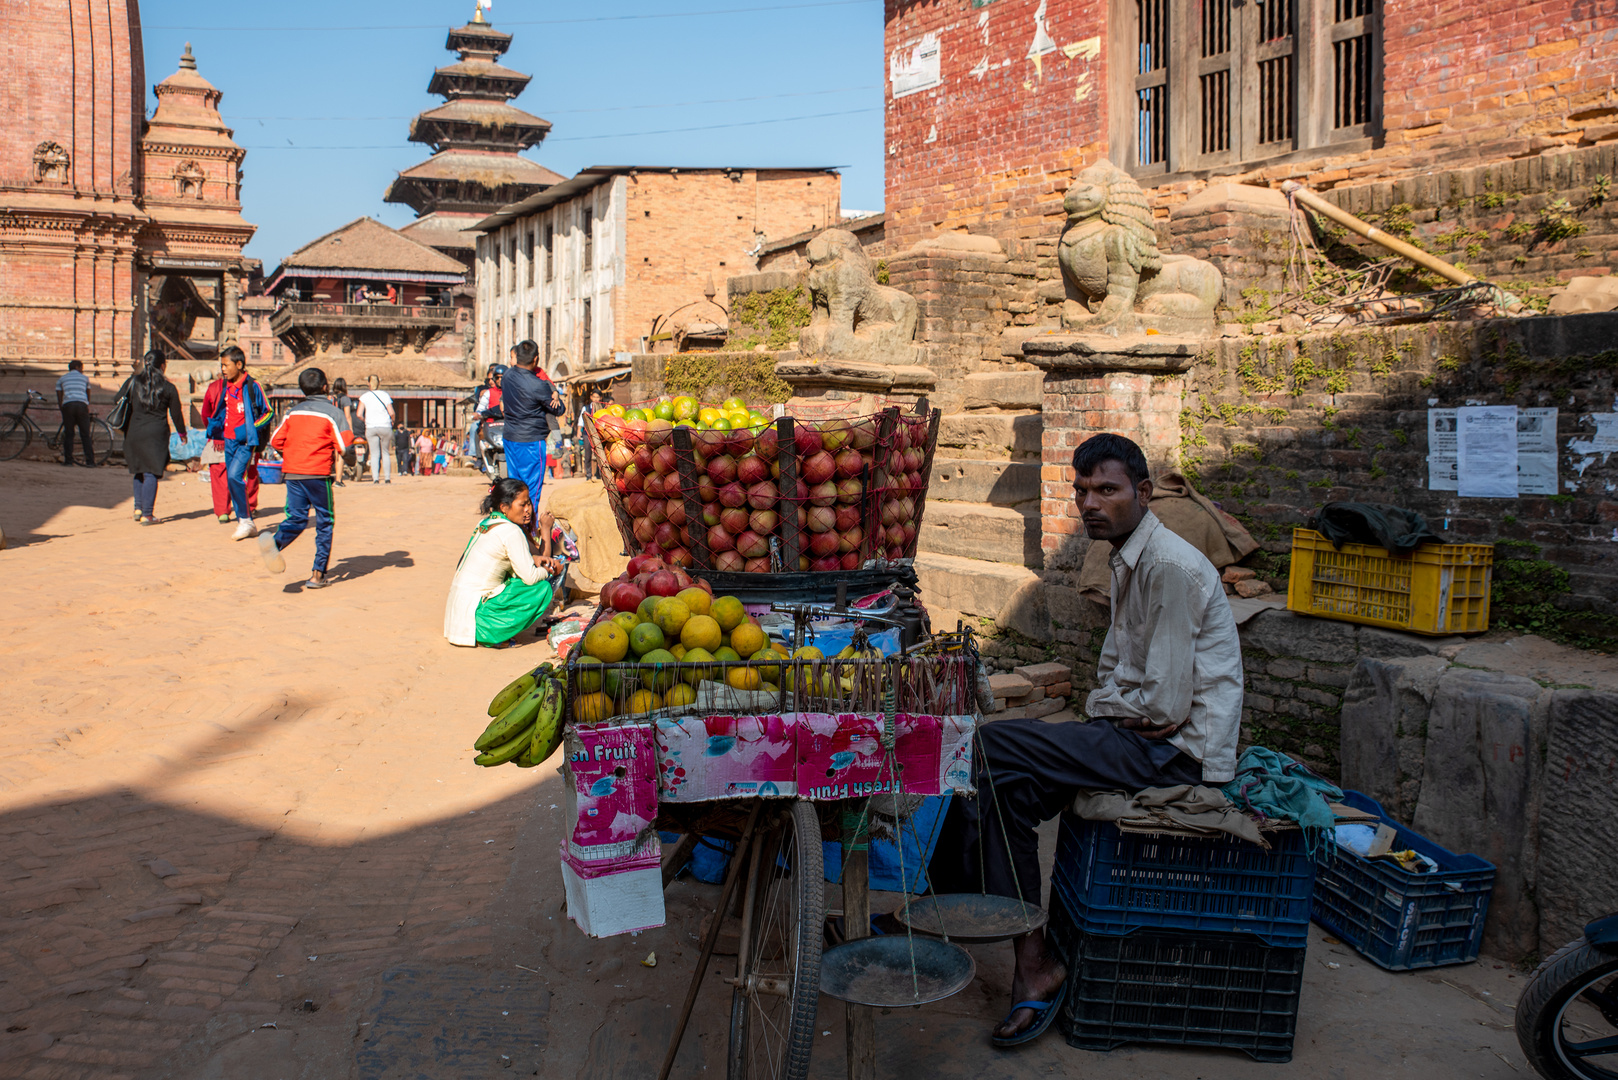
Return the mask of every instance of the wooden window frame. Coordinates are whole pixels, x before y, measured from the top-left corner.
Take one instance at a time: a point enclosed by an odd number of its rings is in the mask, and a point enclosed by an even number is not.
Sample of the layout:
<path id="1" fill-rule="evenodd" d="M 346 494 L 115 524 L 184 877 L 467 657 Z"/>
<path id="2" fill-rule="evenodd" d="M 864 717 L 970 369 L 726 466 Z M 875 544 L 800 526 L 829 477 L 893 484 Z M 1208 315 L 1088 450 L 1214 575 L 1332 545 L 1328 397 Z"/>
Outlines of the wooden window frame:
<path id="1" fill-rule="evenodd" d="M 1167 15 L 1168 67 L 1140 74 L 1139 0 L 1111 0 L 1108 39 L 1113 66 L 1109 113 L 1110 159 L 1138 178 L 1156 183 L 1248 170 L 1260 166 L 1379 146 L 1382 137 L 1383 1 L 1376 2 L 1371 13 L 1336 22 L 1338 0 L 1294 0 L 1293 32 L 1284 42 L 1258 43 L 1256 26 L 1241 26 L 1261 18 L 1259 0 L 1223 0 L 1232 6 L 1228 52 L 1202 57 L 1206 5 L 1220 0 L 1162 0 Z M 1368 121 L 1341 128 L 1335 126 L 1334 48 L 1337 42 L 1369 35 Z M 1269 143 L 1258 143 L 1255 113 L 1259 105 L 1259 61 L 1291 54 L 1292 137 Z M 1166 87 L 1168 115 L 1164 160 L 1141 164 L 1136 158 L 1141 134 L 1138 93 L 1155 85 Z M 1221 71 L 1228 72 L 1229 148 L 1205 152 L 1202 145 L 1202 78 Z"/>

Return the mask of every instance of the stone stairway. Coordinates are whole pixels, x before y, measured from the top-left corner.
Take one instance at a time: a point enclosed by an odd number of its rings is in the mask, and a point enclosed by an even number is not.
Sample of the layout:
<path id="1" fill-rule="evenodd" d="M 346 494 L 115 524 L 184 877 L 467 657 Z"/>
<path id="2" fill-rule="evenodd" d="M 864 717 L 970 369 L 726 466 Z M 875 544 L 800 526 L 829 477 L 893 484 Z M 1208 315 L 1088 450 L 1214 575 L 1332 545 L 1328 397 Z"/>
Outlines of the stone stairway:
<path id="1" fill-rule="evenodd" d="M 916 559 L 923 599 L 932 614 L 935 628 L 952 627 L 958 617 L 987 618 L 1012 629 L 1019 629 L 1018 609 L 1034 607 L 1026 601 L 1026 590 L 1037 588 L 1042 560 L 1039 517 L 1042 372 L 1035 370 L 1004 370 L 967 375 L 963 380 L 962 412 L 945 414 L 941 422 Z M 1045 632 L 1030 626 L 1020 632 Z"/>

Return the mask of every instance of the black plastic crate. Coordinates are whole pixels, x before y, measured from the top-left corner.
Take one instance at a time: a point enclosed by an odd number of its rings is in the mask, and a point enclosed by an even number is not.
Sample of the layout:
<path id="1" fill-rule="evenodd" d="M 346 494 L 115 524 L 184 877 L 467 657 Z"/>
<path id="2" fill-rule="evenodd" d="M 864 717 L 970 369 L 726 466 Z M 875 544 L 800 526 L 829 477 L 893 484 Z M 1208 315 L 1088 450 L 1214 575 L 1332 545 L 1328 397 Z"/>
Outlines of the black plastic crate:
<path id="1" fill-rule="evenodd" d="M 1320 869 L 1314 889 L 1314 920 L 1380 966 L 1390 970 L 1409 970 L 1475 961 L 1479 954 L 1496 868 L 1478 856 L 1453 853 L 1387 817 L 1378 802 L 1358 792 L 1347 791 L 1342 801 L 1351 807 L 1373 813 L 1397 830 L 1393 850 L 1411 849 L 1434 860 L 1440 869 L 1432 874 L 1409 873 L 1387 859 L 1367 859 L 1335 844 L 1332 865 Z"/>
<path id="2" fill-rule="evenodd" d="M 1182 933 L 1140 929 L 1121 937 L 1080 931 L 1059 896 L 1052 898 L 1048 939 L 1068 970 L 1068 992 L 1058 1020 L 1070 1046 L 1104 1052 L 1128 1043 L 1212 1047 L 1243 1051 L 1259 1062 L 1291 1061 L 1307 947 L 1273 947 L 1246 933 Z"/>
<path id="3" fill-rule="evenodd" d="M 1061 821 L 1052 875 L 1053 893 L 1059 892 L 1081 931 L 1117 935 L 1143 929 L 1254 934 L 1269 946 L 1300 947 L 1307 943 L 1316 868 L 1307 852 L 1301 830 L 1281 830 L 1270 835 L 1270 850 L 1232 836 L 1190 837 L 1122 832 L 1113 822 L 1085 820 L 1065 813 Z"/>

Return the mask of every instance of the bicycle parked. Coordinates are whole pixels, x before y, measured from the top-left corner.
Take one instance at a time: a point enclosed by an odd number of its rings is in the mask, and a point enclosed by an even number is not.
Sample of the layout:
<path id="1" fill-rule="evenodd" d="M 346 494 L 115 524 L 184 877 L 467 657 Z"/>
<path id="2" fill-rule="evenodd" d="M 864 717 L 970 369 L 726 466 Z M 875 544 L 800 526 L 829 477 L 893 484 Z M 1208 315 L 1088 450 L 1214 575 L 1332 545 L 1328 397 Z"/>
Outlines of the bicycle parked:
<path id="1" fill-rule="evenodd" d="M 63 426 L 60 422 L 54 434 L 46 436 L 44 430 L 28 413 L 30 405 L 48 405 L 48 399 L 36 391 L 28 389 L 27 398 L 18 411 L 0 414 L 0 461 L 15 459 L 25 451 L 36 435 L 44 439 L 47 447 L 54 451 L 61 450 L 63 439 Z M 90 420 L 92 458 L 98 463 L 104 463 L 115 447 L 113 428 L 93 413 Z"/>

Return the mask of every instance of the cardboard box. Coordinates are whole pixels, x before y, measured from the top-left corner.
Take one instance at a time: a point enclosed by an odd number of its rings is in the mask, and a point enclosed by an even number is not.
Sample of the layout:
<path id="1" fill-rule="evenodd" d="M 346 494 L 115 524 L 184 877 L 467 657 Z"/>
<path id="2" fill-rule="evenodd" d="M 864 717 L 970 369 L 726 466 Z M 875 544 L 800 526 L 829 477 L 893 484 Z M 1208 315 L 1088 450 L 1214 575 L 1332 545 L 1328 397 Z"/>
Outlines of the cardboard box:
<path id="1" fill-rule="evenodd" d="M 896 791 L 895 768 L 905 792 L 926 795 L 972 792 L 973 717 L 899 714 L 895 717 L 895 744 L 891 757 L 881 748 L 881 718 L 856 714 L 798 714 L 798 792 L 805 797 L 817 800 L 835 800 Z"/>
<path id="2" fill-rule="evenodd" d="M 629 856 L 605 862 L 583 862 L 573 857 L 566 841 L 561 846 L 561 867 L 567 904 L 567 914 L 586 935 L 604 937 L 662 926 L 666 920 L 661 869 L 661 845 L 655 833 L 651 833 Z"/>
<path id="3" fill-rule="evenodd" d="M 752 797 L 789 797 L 797 795 L 797 723 L 779 715 L 734 716 L 730 715 L 666 717 L 656 722 L 656 745 L 660 795 L 663 801 L 683 803 Z"/>
<path id="4" fill-rule="evenodd" d="M 565 736 L 566 762 L 564 766 L 566 851 L 577 863 L 607 863 L 635 858 L 657 814 L 657 772 L 652 723 L 625 719 L 570 727 Z"/>

